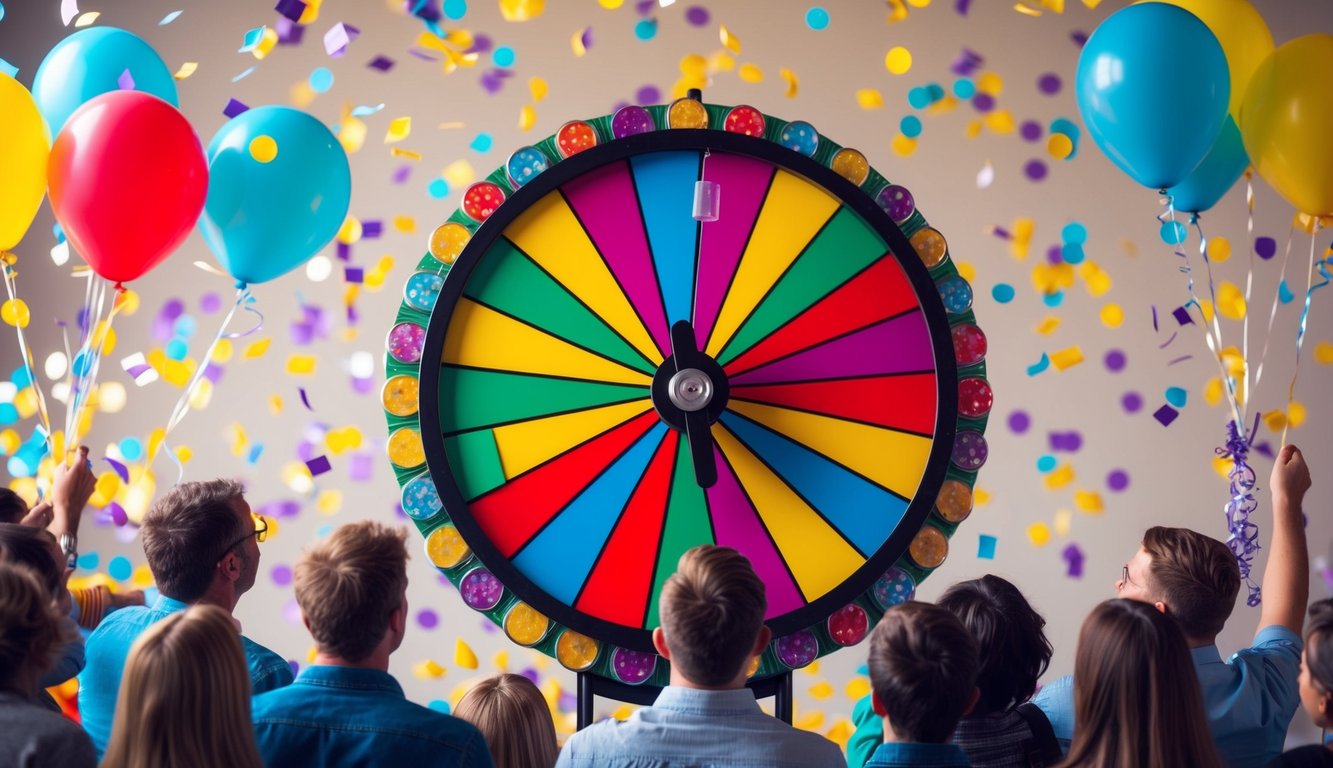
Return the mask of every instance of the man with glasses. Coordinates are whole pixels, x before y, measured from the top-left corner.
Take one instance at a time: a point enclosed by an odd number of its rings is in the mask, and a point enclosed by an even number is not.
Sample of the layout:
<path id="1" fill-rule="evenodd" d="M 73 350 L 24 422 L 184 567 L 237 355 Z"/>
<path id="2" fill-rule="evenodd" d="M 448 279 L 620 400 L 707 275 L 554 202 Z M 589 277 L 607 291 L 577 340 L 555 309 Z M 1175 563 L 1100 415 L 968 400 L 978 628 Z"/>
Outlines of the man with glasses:
<path id="1" fill-rule="evenodd" d="M 267 536 L 267 522 L 252 513 L 238 481 L 222 479 L 178 484 L 156 501 L 143 519 L 141 534 L 145 554 L 160 594 L 153 606 L 122 609 L 108 616 L 87 641 L 87 664 L 80 677 L 79 706 L 83 724 L 101 755 L 109 739 L 122 672 L 131 647 L 139 635 L 152 624 L 193 604 L 210 604 L 232 613 L 241 596 L 255 584 L 260 558 L 259 543 Z M 250 672 L 252 692 L 257 694 L 291 684 L 294 675 L 286 660 L 245 636 L 241 638 Z"/>

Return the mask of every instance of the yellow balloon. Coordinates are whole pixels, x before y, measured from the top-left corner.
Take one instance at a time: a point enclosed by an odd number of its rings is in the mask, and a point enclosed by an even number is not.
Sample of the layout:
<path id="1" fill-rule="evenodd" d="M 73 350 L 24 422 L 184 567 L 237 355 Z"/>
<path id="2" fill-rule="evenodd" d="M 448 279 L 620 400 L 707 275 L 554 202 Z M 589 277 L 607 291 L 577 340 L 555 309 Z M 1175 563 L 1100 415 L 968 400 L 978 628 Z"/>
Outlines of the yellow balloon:
<path id="1" fill-rule="evenodd" d="M 0 166 L 4 171 L 0 184 L 0 251 L 10 250 L 23 238 L 32 222 L 45 194 L 50 143 L 45 123 L 27 89 L 10 76 L 0 73 L 0 114 L 5 116 L 0 122 Z"/>
<path id="2" fill-rule="evenodd" d="M 1329 73 L 1333 71 L 1333 34 L 1312 34 L 1292 40 L 1278 48 L 1256 71 L 1242 105 L 1239 123 L 1245 148 L 1255 168 L 1265 180 L 1300 212 L 1312 215 L 1333 215 L 1333 143 L 1329 139 L 1329 126 L 1333 124 L 1333 88 L 1329 87 Z"/>
<path id="3" fill-rule="evenodd" d="M 1155 0 L 1178 6 L 1190 12 L 1202 21 L 1215 35 L 1222 47 L 1230 70 L 1231 84 L 1229 114 L 1238 120 L 1241 105 L 1248 85 L 1255 71 L 1274 49 L 1273 37 L 1262 16 L 1247 0 Z"/>

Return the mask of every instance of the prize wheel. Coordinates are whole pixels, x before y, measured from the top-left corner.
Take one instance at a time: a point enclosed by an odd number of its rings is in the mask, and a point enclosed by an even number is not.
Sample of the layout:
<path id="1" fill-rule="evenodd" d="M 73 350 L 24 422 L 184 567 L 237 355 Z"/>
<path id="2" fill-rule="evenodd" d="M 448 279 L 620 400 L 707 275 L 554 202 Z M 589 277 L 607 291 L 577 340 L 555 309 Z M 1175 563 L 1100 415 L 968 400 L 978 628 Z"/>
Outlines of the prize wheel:
<path id="1" fill-rule="evenodd" d="M 383 400 L 389 427 L 388 453 L 402 487 L 402 508 L 424 534 L 426 555 L 459 590 L 464 602 L 502 627 L 511 641 L 550 654 L 567 668 L 629 684 L 666 685 L 669 670 L 651 646 L 660 590 L 683 552 L 699 543 L 729 546 L 746 555 L 765 584 L 772 643 L 751 667 L 752 679 L 779 675 L 864 638 L 886 608 L 911 597 L 918 582 L 946 559 L 949 535 L 972 510 L 972 485 L 988 451 L 983 433 L 992 398 L 983 370 L 986 342 L 971 313 L 972 290 L 953 265 L 944 236 L 927 224 L 908 189 L 887 183 L 858 151 L 837 146 L 805 122 L 785 122 L 746 106 L 720 107 L 686 97 L 667 106 L 623 108 L 613 115 L 565 124 L 553 137 L 514 152 L 503 167 L 465 191 L 460 209 L 434 231 L 390 333 Z"/>

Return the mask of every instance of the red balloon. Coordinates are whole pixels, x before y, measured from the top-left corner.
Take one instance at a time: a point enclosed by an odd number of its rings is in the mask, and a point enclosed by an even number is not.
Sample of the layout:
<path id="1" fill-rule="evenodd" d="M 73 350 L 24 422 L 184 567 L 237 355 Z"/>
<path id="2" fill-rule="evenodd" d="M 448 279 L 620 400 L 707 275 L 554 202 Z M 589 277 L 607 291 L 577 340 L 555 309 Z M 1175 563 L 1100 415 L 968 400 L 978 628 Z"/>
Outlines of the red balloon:
<path id="1" fill-rule="evenodd" d="M 188 121 L 175 107 L 150 94 L 127 89 L 103 94 L 87 102 L 69 118 L 55 140 L 48 164 L 49 194 L 53 211 L 70 243 L 98 275 L 118 283 L 136 279 L 157 265 L 182 243 L 196 223 L 206 199 L 208 175 L 206 161 L 199 138 Z"/>

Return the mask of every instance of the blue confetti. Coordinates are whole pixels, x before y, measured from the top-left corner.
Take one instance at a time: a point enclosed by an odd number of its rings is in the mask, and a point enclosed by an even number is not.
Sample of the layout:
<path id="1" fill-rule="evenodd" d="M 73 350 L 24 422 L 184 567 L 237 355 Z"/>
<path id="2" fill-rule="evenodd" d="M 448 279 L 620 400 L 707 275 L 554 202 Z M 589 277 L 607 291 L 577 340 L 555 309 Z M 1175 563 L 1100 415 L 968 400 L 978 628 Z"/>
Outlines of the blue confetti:
<path id="1" fill-rule="evenodd" d="M 334 74 L 327 67 L 319 67 L 312 71 L 309 80 L 309 85 L 312 90 L 317 93 L 325 93 L 334 85 Z"/>
<path id="2" fill-rule="evenodd" d="M 1168 403 L 1177 408 L 1181 408 L 1185 407 L 1188 397 L 1187 392 L 1184 388 L 1174 386 L 1166 389 L 1164 396 Z"/>
<path id="3" fill-rule="evenodd" d="M 18 67 L 13 65 L 5 59 L 0 58 L 0 72 L 1 72 L 11 77 L 16 77 L 19 71 Z"/>
<path id="4" fill-rule="evenodd" d="M 1086 242 L 1087 234 L 1086 228 L 1080 222 L 1071 222 L 1064 227 L 1061 232 L 1062 240 L 1066 243 L 1084 244 Z"/>
<path id="5" fill-rule="evenodd" d="M 449 702 L 445 700 L 436 699 L 431 701 L 427 705 L 429 709 L 445 714 L 450 714 L 451 710 Z"/>
<path id="6" fill-rule="evenodd" d="M 183 11 L 178 10 L 169 13 L 157 24 L 160 26 L 165 26 L 171 23 L 181 15 Z"/>
<path id="7" fill-rule="evenodd" d="M 254 50 L 259 45 L 263 38 L 267 28 L 264 25 L 247 31 L 244 37 L 242 46 L 237 52 L 244 53 Z"/>
<path id="8" fill-rule="evenodd" d="M 449 194 L 449 186 L 442 178 L 436 178 L 428 185 L 427 190 L 431 197 L 437 199 L 442 199 Z"/>
<path id="9" fill-rule="evenodd" d="M 466 14 L 468 9 L 466 0 L 445 0 L 442 10 L 445 16 L 451 20 L 457 21 L 463 18 Z"/>
<path id="10" fill-rule="evenodd" d="M 502 46 L 495 49 L 492 55 L 493 61 L 497 67 L 506 68 L 510 68 L 515 64 L 516 58 L 516 54 L 513 48 L 509 46 Z"/>
<path id="11" fill-rule="evenodd" d="M 830 16 L 827 10 L 822 7 L 814 6 L 807 11 L 805 17 L 805 22 L 809 28 L 816 31 L 820 31 L 828 27 L 830 20 Z"/>
<path id="12" fill-rule="evenodd" d="M 1287 284 L 1285 280 L 1282 280 L 1279 285 L 1279 299 L 1282 304 L 1288 304 L 1294 300 L 1294 296 Z"/>
<path id="13" fill-rule="evenodd" d="M 1058 290 L 1054 292 L 1043 296 L 1043 303 L 1048 307 L 1054 308 L 1061 306 L 1064 296 L 1064 292 Z"/>
<path id="14" fill-rule="evenodd" d="M 1049 358 L 1046 353 L 1043 353 L 1039 361 L 1026 369 L 1028 376 L 1034 376 L 1048 369 L 1050 364 Z"/>
<path id="15" fill-rule="evenodd" d="M 999 283 L 992 287 L 992 297 L 997 303 L 1006 304 L 1012 301 L 1015 297 L 1016 293 L 1015 289 L 1012 285 L 1005 283 Z"/>
<path id="16" fill-rule="evenodd" d="M 79 569 L 88 570 L 95 570 L 100 564 L 100 555 L 96 552 L 91 552 L 79 556 L 77 563 Z"/>
<path id="17" fill-rule="evenodd" d="M 1044 474 L 1052 471 L 1058 466 L 1058 460 L 1052 455 L 1047 454 L 1040 456 L 1036 463 L 1037 470 Z"/>
<path id="18" fill-rule="evenodd" d="M 119 442 L 118 448 L 123 458 L 131 462 L 139 460 L 144 455 L 144 449 L 140 440 L 133 437 L 126 437 Z"/>
<path id="19" fill-rule="evenodd" d="M 175 361 L 180 361 L 184 359 L 188 353 L 188 345 L 183 339 L 176 338 L 167 343 L 165 349 L 165 353 L 168 358 Z"/>
<path id="20" fill-rule="evenodd" d="M 978 553 L 977 555 L 979 559 L 994 559 L 996 554 L 997 538 L 991 535 L 981 534 L 978 541 Z"/>
<path id="21" fill-rule="evenodd" d="M 909 115 L 902 118 L 899 127 L 902 134 L 909 138 L 916 138 L 922 133 L 922 124 L 920 119 L 913 115 Z"/>
<path id="22" fill-rule="evenodd" d="M 960 78 L 953 83 L 952 89 L 955 97 L 960 99 L 967 100 L 972 98 L 976 91 L 975 85 L 970 79 L 964 78 Z"/>
<path id="23" fill-rule="evenodd" d="M 656 19 L 644 19 L 636 23 L 634 30 L 636 38 L 641 41 L 647 41 L 651 40 L 656 36 L 657 30 L 657 23 Z"/>
<path id="24" fill-rule="evenodd" d="M 1085 255 L 1082 245 L 1078 243 L 1068 242 L 1061 247 L 1061 258 L 1066 264 L 1074 265 L 1082 263 L 1085 259 Z"/>
<path id="25" fill-rule="evenodd" d="M 16 407 L 11 403 L 0 403 L 0 425 L 4 425 L 16 423 L 19 419 L 19 413 Z"/>
<path id="26" fill-rule="evenodd" d="M 1175 221 L 1162 222 L 1159 233 L 1160 237 L 1165 244 L 1174 246 L 1179 245 L 1185 241 L 1187 237 L 1187 229 L 1183 223 Z"/>
<path id="27" fill-rule="evenodd" d="M 916 109 L 923 109 L 931 103 L 930 91 L 924 87 L 915 87 L 909 90 L 908 97 L 908 102 L 910 106 Z"/>
<path id="28" fill-rule="evenodd" d="M 493 137 L 488 133 L 479 133 L 470 144 L 470 148 L 478 152 L 484 153 L 490 151 L 493 145 Z"/>
<path id="29" fill-rule="evenodd" d="M 133 572 L 133 567 L 131 561 L 127 558 L 123 556 L 117 556 L 108 563 L 108 575 L 112 578 L 118 581 L 125 581 L 129 579 Z"/>

